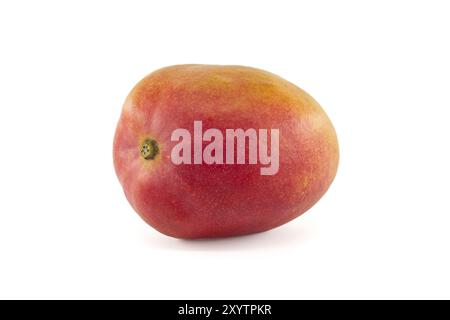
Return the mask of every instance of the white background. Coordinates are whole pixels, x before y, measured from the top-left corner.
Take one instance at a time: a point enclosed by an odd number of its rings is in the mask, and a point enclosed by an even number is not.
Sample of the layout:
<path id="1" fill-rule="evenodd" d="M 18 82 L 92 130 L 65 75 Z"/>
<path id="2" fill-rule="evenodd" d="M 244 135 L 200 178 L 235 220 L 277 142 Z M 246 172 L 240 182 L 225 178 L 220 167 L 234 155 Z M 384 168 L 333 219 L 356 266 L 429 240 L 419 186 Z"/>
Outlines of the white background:
<path id="1" fill-rule="evenodd" d="M 447 1 L 225 1 L 1 1 L 0 11 L 0 298 L 303 298 L 450 298 L 450 207 L 449 203 L 450 157 L 450 8 Z M 278 229 L 257 235 L 212 241 L 184 241 L 163 236 L 142 222 L 126 201 L 112 166 L 112 139 L 123 101 L 134 84 L 149 72 L 161 67 L 180 63 L 241 64 L 269 70 L 302 87 L 319 101 L 335 124 L 340 142 L 341 160 L 337 178 L 323 199 L 303 216 Z"/>

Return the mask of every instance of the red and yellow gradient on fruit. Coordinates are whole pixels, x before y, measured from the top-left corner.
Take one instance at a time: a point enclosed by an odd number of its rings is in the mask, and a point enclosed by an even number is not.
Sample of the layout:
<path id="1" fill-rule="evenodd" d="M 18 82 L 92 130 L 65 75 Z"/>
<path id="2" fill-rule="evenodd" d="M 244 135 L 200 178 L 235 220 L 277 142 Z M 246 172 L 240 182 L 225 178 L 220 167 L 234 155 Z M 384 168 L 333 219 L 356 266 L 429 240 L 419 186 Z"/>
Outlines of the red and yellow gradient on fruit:
<path id="1" fill-rule="evenodd" d="M 157 70 L 140 81 L 133 89 L 125 101 L 114 139 L 114 163 L 117 175 L 128 200 L 137 213 L 149 224 L 162 233 L 179 238 L 202 238 L 234 236 L 265 231 L 281 225 L 297 217 L 313 206 L 328 189 L 336 173 L 339 155 L 336 133 L 328 117 L 316 101 L 304 91 L 284 79 L 263 70 L 240 66 L 188 65 L 178 65 Z M 274 175 L 260 175 L 260 164 L 207 164 L 175 165 L 171 160 L 171 150 L 177 143 L 170 140 L 173 130 L 180 128 L 192 129 L 194 121 L 202 121 L 204 131 L 211 127 L 224 131 L 229 128 L 279 129 L 279 171 Z"/>

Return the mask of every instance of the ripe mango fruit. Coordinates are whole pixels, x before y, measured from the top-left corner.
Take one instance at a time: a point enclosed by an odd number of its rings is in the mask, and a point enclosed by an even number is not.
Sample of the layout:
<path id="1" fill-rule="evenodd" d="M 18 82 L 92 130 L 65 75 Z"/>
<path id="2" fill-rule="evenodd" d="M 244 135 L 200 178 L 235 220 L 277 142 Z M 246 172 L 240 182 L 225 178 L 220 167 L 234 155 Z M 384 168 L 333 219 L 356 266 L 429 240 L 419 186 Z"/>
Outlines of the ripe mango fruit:
<path id="1" fill-rule="evenodd" d="M 276 75 L 259 69 L 241 66 L 197 65 L 177 65 L 159 69 L 145 77 L 131 91 L 124 104 L 114 139 L 114 162 L 115 170 L 129 202 L 143 220 L 162 233 L 173 237 L 191 239 L 235 236 L 265 231 L 279 226 L 297 217 L 313 206 L 328 189 L 336 174 L 339 155 L 338 142 L 332 123 L 318 103 L 302 89 Z"/>

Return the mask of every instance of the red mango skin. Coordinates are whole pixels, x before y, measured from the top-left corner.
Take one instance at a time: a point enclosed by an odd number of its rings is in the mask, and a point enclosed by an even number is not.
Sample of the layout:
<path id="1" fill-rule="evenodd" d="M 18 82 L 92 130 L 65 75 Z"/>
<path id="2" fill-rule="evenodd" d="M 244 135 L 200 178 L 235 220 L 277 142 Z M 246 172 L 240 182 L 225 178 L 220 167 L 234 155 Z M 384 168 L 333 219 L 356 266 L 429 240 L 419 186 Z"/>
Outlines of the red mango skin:
<path id="1" fill-rule="evenodd" d="M 339 155 L 337 138 L 332 123 L 317 102 L 304 91 L 291 83 L 271 73 L 254 68 L 238 66 L 198 65 L 176 65 L 155 71 L 139 82 L 132 90 L 125 101 L 114 139 L 114 164 L 117 175 L 128 200 L 136 212 L 150 225 L 162 233 L 173 237 L 185 239 L 227 237 L 262 232 L 279 226 L 297 217 L 313 206 L 328 189 L 336 174 Z M 210 164 L 174 165 L 171 160 L 171 150 L 178 142 L 171 142 L 171 133 L 178 128 L 188 129 L 193 137 L 193 123 L 202 120 L 203 132 L 210 128 L 220 129 L 224 133 L 227 128 L 279 129 L 279 172 L 274 175 L 260 175 L 261 164 Z M 147 139 L 157 140 L 159 151 L 154 160 L 145 160 L 140 153 L 141 144 Z"/>

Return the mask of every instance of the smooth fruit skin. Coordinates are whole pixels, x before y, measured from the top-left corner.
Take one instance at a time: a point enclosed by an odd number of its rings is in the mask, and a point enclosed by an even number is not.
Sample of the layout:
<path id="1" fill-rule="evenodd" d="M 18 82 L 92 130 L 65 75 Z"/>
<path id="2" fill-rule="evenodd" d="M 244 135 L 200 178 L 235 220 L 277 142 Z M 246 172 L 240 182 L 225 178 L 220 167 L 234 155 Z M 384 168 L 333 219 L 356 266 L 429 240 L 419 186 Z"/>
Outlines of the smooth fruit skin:
<path id="1" fill-rule="evenodd" d="M 316 101 L 304 91 L 287 81 L 271 73 L 250 67 L 209 65 L 177 65 L 160 69 L 147 76 L 135 86 L 125 101 L 114 139 L 114 163 L 116 172 L 128 200 L 137 213 L 149 224 L 162 233 L 177 238 L 205 238 L 233 236 L 261 232 L 281 225 L 297 217 L 314 205 L 328 189 L 336 174 L 339 155 L 336 133 L 328 117 Z M 280 133 L 279 160 L 279 172 L 274 175 L 260 175 L 261 164 L 210 165 L 206 164 L 176 165 L 171 162 L 171 151 L 176 142 L 171 142 L 171 132 L 178 128 L 186 128 L 192 133 L 194 120 L 203 121 L 203 132 L 209 128 L 216 128 L 225 132 L 225 128 L 260 129 L 278 128 Z M 158 155 L 147 161 L 141 154 L 142 143 L 148 139 L 154 139 L 158 145 Z"/>

